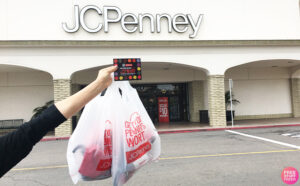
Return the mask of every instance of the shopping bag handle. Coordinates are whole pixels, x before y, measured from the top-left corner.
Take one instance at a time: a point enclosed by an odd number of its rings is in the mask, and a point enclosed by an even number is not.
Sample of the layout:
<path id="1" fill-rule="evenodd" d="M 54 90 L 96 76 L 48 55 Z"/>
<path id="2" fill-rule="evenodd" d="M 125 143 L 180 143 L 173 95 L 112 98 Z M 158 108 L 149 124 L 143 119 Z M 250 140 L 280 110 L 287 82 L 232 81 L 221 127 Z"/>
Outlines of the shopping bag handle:
<path id="1" fill-rule="evenodd" d="M 130 85 L 129 81 L 123 81 L 119 83 L 119 88 L 123 91 L 131 91 L 136 90 Z"/>
<path id="2" fill-rule="evenodd" d="M 111 96 L 115 97 L 116 96 L 121 98 L 121 95 L 118 90 L 119 88 L 115 81 L 113 81 L 111 85 L 107 88 L 105 94 L 104 93 L 103 97 Z"/>
<path id="3" fill-rule="evenodd" d="M 104 91 L 103 92 L 100 96 L 106 97 L 104 96 L 108 95 L 117 96 L 117 97 L 122 99 L 122 97 L 127 97 L 128 93 L 132 91 L 137 91 L 130 85 L 129 81 L 115 81 L 113 77 L 115 76 L 113 75 L 115 74 L 111 73 L 112 81 L 111 85 Z"/>
<path id="4" fill-rule="evenodd" d="M 114 92 L 120 95 L 121 96 L 126 93 L 131 91 L 135 91 L 135 89 L 130 85 L 129 81 L 113 81 L 111 85 L 109 86 L 104 94 L 104 96 L 109 93 L 112 92 Z M 121 92 L 119 90 L 120 88 Z M 102 97 L 102 94 L 101 95 Z"/>

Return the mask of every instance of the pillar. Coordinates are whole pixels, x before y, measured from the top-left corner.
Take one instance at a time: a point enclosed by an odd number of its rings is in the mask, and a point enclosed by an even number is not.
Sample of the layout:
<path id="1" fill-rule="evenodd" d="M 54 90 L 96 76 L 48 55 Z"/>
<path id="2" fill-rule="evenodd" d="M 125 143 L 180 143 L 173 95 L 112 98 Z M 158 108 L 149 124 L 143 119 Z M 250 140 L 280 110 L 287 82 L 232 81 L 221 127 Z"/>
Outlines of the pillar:
<path id="1" fill-rule="evenodd" d="M 53 79 L 54 89 L 54 101 L 57 102 L 66 98 L 70 96 L 71 94 L 71 84 L 70 79 L 55 79 L 54 81 Z M 58 126 L 55 130 L 55 136 L 59 137 L 66 136 L 70 136 L 72 132 L 72 130 L 71 119 L 68 119 L 68 120 Z"/>
<path id="2" fill-rule="evenodd" d="M 293 112 L 293 116 L 296 117 L 300 117 L 300 78 L 292 78 L 291 83 L 292 81 L 292 100 Z"/>
<path id="3" fill-rule="evenodd" d="M 226 126 L 226 118 L 225 99 L 225 94 L 224 79 L 224 75 L 210 75 L 208 79 L 208 92 L 209 108 L 209 112 L 210 126 L 215 127 Z"/>

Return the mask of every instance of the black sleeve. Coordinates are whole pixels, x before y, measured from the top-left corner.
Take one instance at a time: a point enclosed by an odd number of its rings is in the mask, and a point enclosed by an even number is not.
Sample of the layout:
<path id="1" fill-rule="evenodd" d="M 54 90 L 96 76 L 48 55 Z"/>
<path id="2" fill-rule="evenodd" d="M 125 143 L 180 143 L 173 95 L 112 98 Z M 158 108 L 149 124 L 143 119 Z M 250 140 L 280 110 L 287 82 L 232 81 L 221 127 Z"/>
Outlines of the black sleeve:
<path id="1" fill-rule="evenodd" d="M 66 119 L 58 110 L 55 105 L 52 105 L 36 118 L 20 126 L 17 130 L 0 137 L 0 177 L 1 177 L 19 162 L 25 157 L 29 154 L 35 144 L 41 140 L 44 135 L 49 131 L 53 129 L 66 120 Z"/>

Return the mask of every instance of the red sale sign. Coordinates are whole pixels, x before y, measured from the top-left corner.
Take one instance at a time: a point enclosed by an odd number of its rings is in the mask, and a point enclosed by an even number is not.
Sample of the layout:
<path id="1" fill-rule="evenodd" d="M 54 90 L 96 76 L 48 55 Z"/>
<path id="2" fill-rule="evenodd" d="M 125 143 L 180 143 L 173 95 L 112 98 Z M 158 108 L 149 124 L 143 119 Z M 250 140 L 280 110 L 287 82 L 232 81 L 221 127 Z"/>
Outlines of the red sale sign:
<path id="1" fill-rule="evenodd" d="M 159 117 L 159 122 L 162 123 L 168 123 L 169 121 L 169 117 L 168 102 L 168 97 L 158 97 L 158 101 Z"/>

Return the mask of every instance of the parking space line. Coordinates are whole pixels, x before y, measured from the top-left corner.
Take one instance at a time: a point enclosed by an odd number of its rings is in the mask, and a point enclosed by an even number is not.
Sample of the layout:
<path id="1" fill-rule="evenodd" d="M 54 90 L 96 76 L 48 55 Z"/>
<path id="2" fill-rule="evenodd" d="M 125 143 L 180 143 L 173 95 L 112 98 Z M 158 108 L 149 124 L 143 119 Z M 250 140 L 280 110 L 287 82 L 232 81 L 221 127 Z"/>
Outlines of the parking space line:
<path id="1" fill-rule="evenodd" d="M 247 134 L 234 131 L 230 130 L 226 130 L 224 131 L 239 135 L 248 137 L 256 139 L 265 141 L 281 145 L 297 149 L 300 149 L 300 146 L 298 146 L 282 142 L 269 139 L 260 137 Z"/>
<path id="2" fill-rule="evenodd" d="M 196 158 L 213 157 L 231 156 L 242 155 L 259 154 L 265 154 L 274 153 L 287 152 L 291 152 L 300 151 L 300 149 L 296 149 L 298 150 L 280 150 L 268 151 L 252 152 L 233 153 L 221 154 L 202 155 L 190 156 L 174 157 L 161 158 L 158 160 L 163 160 L 180 159 L 185 159 Z"/>
<path id="3" fill-rule="evenodd" d="M 295 152 L 300 151 L 300 149 L 295 149 L 297 150 L 279 150 L 269 151 L 251 152 L 234 153 L 220 154 L 216 154 L 200 155 L 190 156 L 172 157 L 161 158 L 158 160 L 167 160 L 184 159 L 200 158 L 213 157 L 218 157 L 233 156 L 242 155 L 261 154 L 279 153 L 288 152 Z M 49 169 L 62 168 L 66 168 L 69 166 L 67 165 L 60 165 L 56 166 L 49 166 L 41 167 L 23 168 L 17 168 L 10 170 L 13 171 L 21 171 L 38 170 Z"/>
<path id="4" fill-rule="evenodd" d="M 60 165 L 56 166 L 51 166 L 39 167 L 25 168 L 17 168 L 11 170 L 13 171 L 19 171 L 34 170 L 48 169 L 61 168 L 65 168 L 69 166 L 67 165 Z"/>

